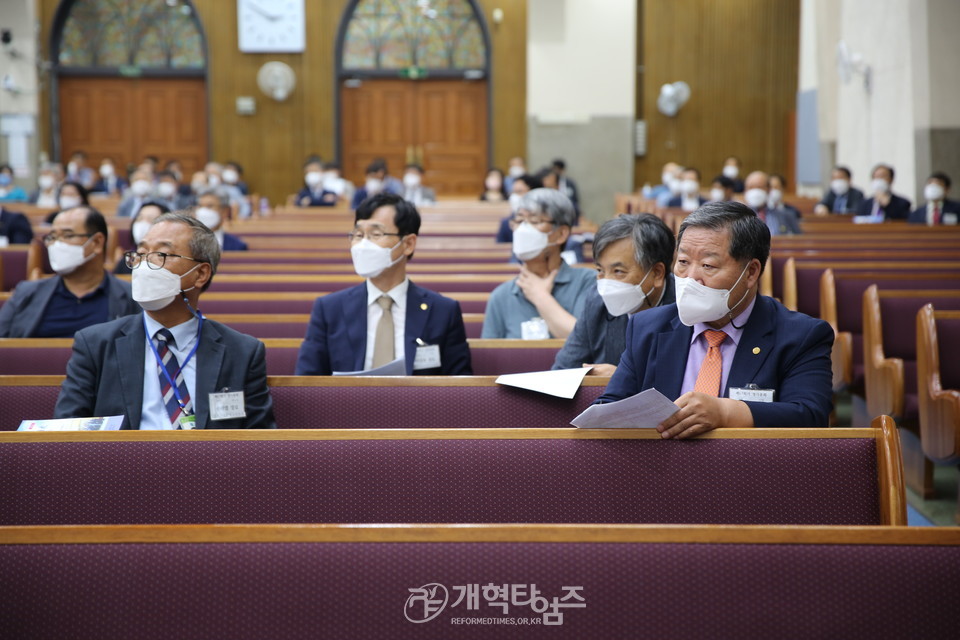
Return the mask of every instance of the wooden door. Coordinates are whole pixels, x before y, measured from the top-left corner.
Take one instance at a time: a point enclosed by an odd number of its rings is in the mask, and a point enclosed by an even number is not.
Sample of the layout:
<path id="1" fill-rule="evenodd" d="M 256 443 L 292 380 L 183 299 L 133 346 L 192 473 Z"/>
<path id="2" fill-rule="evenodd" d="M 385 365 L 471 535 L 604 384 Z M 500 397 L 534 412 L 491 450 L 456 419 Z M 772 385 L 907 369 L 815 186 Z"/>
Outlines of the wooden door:
<path id="1" fill-rule="evenodd" d="M 205 84 L 203 78 L 149 79 L 64 77 L 59 79 L 60 133 L 62 156 L 64 162 L 74 150 L 84 150 L 88 155 L 91 166 L 97 166 L 103 157 L 111 157 L 122 172 L 129 163 L 136 164 L 147 154 L 159 157 L 162 163 L 174 159 L 180 160 L 186 175 L 201 169 L 207 160 L 207 113 Z"/>
<path id="2" fill-rule="evenodd" d="M 341 157 L 345 176 L 359 185 L 363 183 L 365 167 L 376 157 L 384 157 L 388 162 L 392 176 L 399 177 L 408 160 L 419 162 L 425 169 L 424 183 L 442 195 L 475 195 L 480 192 L 488 161 L 487 124 L 487 91 L 485 82 L 468 82 L 460 80 L 364 80 L 357 86 L 343 85 L 341 92 Z"/>

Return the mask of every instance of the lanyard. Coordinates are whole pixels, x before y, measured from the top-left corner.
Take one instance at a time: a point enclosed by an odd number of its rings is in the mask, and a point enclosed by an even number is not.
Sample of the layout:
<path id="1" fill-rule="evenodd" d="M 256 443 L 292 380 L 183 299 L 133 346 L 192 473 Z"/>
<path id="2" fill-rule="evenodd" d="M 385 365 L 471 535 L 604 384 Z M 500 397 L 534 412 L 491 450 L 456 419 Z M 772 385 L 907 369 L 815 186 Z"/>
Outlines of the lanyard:
<path id="1" fill-rule="evenodd" d="M 164 365 L 152 338 L 147 339 L 152 351 L 158 364 L 166 379 L 170 384 L 178 403 L 186 416 L 186 406 L 181 396 L 177 385 L 175 384 L 174 379 L 182 371 L 186 368 L 187 364 L 196 352 L 200 343 L 204 318 L 201 313 L 197 310 L 198 324 L 197 339 L 192 349 L 173 377 L 169 373 Z M 143 321 L 145 332 L 149 336 L 149 334 L 144 316 Z"/>

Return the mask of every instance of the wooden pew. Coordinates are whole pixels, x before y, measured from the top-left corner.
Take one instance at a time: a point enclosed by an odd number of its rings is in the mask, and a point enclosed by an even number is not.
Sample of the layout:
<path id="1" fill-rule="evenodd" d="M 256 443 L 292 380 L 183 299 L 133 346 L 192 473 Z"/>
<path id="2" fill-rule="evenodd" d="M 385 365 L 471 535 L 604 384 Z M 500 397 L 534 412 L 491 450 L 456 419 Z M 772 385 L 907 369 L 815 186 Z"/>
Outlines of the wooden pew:
<path id="1" fill-rule="evenodd" d="M 871 429 L 720 429 L 693 440 L 663 440 L 654 429 L 418 429 L 69 432 L 0 432 L 0 484 L 11 497 L 0 511 L 0 525 L 251 523 L 612 523 L 894 525 L 906 524 L 897 432 L 891 419 L 883 417 Z M 345 405 L 340 412 L 346 415 L 355 405 Z"/>
<path id="2" fill-rule="evenodd" d="M 13 603 L 1 626 L 8 637 L 87 637 L 187 638 L 400 637 L 433 638 L 488 637 L 519 639 L 615 638 L 636 635 L 684 640 L 706 638 L 899 638 L 950 639 L 956 636 L 955 596 L 960 589 L 960 528 L 650 525 L 435 525 L 267 524 L 238 525 L 11 527 L 0 530 L 0 597 Z M 678 613 L 678 594 L 697 605 Z M 143 597 L 107 598 L 109 593 L 150 594 Z M 429 609 L 425 600 L 433 588 L 434 600 Z"/>

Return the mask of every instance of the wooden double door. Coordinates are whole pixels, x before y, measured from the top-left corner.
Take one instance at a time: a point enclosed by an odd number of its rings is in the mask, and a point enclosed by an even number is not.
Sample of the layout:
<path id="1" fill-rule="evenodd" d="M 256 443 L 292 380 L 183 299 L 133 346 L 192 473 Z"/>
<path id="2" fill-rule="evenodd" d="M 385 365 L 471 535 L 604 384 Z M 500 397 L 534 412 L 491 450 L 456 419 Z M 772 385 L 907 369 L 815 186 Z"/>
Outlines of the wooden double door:
<path id="1" fill-rule="evenodd" d="M 188 181 L 191 172 L 202 169 L 208 158 L 207 111 L 205 80 L 201 78 L 147 79 L 80 77 L 60 77 L 59 82 L 59 111 L 62 158 L 65 162 L 74 151 L 83 150 L 88 154 L 90 165 L 96 167 L 104 156 L 112 158 L 119 171 L 125 171 L 128 164 L 137 164 L 147 155 L 157 156 L 163 163 L 174 158 L 181 162 Z"/>
<path id="2" fill-rule="evenodd" d="M 483 181 L 488 165 L 488 114 L 487 85 L 485 81 L 445 80 L 354 80 L 344 82 L 341 88 L 341 158 L 345 176 L 359 186 L 363 184 L 366 166 L 376 157 L 387 159 L 391 175 L 399 177 L 405 164 L 413 162 L 425 167 L 424 184 L 436 190 L 439 195 L 477 195 L 482 192 Z"/>

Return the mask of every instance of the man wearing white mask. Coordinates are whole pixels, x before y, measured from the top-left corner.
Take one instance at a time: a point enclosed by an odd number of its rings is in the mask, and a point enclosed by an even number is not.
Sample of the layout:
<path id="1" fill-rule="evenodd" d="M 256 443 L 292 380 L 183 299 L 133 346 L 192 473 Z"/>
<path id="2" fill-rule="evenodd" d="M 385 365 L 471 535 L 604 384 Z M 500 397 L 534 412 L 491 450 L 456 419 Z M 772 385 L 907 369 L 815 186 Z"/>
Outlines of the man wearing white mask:
<path id="1" fill-rule="evenodd" d="M 16 288 L 12 296 L 0 309 L 0 338 L 49 337 L 71 337 L 80 329 L 137 312 L 138 307 L 132 299 L 130 285 L 105 272 L 104 266 L 107 226 L 102 214 L 90 207 L 79 207 L 59 213 L 53 221 L 51 232 L 44 239 L 51 266 L 57 275 L 43 280 L 23 281 Z"/>
<path id="2" fill-rule="evenodd" d="M 508 169 L 507 174 L 504 179 L 504 188 L 507 193 L 512 193 L 512 187 L 515 180 L 521 176 L 526 175 L 527 171 L 524 159 L 518 155 L 509 159 L 508 164 Z"/>
<path id="3" fill-rule="evenodd" d="M 436 196 L 434 189 L 423 186 L 423 176 L 424 172 L 422 166 L 415 164 L 408 164 L 405 168 L 403 180 L 404 190 L 403 197 L 417 207 L 435 204 Z"/>
<path id="4" fill-rule="evenodd" d="M 501 219 L 496 237 L 496 243 L 511 243 L 513 238 L 513 230 L 519 224 L 515 222 L 514 217 L 518 210 L 524 196 L 534 189 L 544 188 L 539 178 L 526 174 L 518 175 L 513 181 L 510 194 L 508 200 L 510 207 L 510 213 Z M 516 256 L 512 256 L 511 261 L 517 261 Z"/>
<path id="5" fill-rule="evenodd" d="M 208 227 L 214 234 L 222 251 L 248 251 L 248 245 L 238 236 L 225 232 L 222 228 L 223 223 L 230 211 L 230 199 L 223 187 L 216 188 L 207 188 L 200 191 L 197 197 L 197 205 L 194 211 L 194 216 Z"/>
<path id="6" fill-rule="evenodd" d="M 667 163 L 662 167 L 661 183 L 652 187 L 642 195 L 650 199 L 658 200 L 662 197 L 667 198 L 666 202 L 674 195 L 670 187 L 671 183 L 679 178 L 679 175 L 683 168 L 678 164 L 672 161 Z"/>
<path id="7" fill-rule="evenodd" d="M 735 202 L 708 203 L 685 219 L 678 234 L 677 260 L 674 269 L 677 303 L 638 314 L 628 321 L 626 344 L 622 359 L 599 402 L 611 402 L 627 398 L 653 387 L 675 402 L 679 410 L 656 427 L 663 438 L 691 437 L 719 427 L 827 427 L 832 405 L 832 375 L 831 352 L 835 334 L 828 323 L 787 309 L 774 299 L 758 294 L 759 280 L 770 250 L 770 231 L 748 206 Z"/>
<path id="8" fill-rule="evenodd" d="M 153 180 L 153 176 L 146 169 L 137 169 L 131 176 L 130 186 L 125 194 L 123 199 L 118 206 L 117 213 L 117 217 L 131 217 L 139 210 L 143 203 L 153 198 L 154 189 Z"/>
<path id="9" fill-rule="evenodd" d="M 39 187 L 30 195 L 29 202 L 43 208 L 52 208 L 58 206 L 57 198 L 59 185 L 63 179 L 63 174 L 61 166 L 55 163 L 46 163 L 41 166 L 37 182 Z"/>
<path id="10" fill-rule="evenodd" d="M 588 292 L 596 287 L 593 270 L 572 267 L 566 264 L 561 255 L 575 221 L 575 210 L 569 198 L 557 190 L 541 188 L 532 190 L 523 197 L 513 221 L 513 252 L 522 263 L 519 276 L 498 286 L 491 294 L 486 308 L 482 333 L 482 338 L 522 338 L 527 339 L 568 338 L 583 311 Z"/>
<path id="11" fill-rule="evenodd" d="M 734 193 L 744 193 L 745 187 L 744 181 L 739 177 L 741 164 L 739 158 L 736 156 L 731 155 L 726 158 L 723 163 L 722 174 L 734 182 Z"/>
<path id="12" fill-rule="evenodd" d="M 317 298 L 314 305 L 304 341 L 301 346 L 295 371 L 297 375 L 330 375 L 336 371 L 358 371 L 378 368 L 399 359 L 404 361 L 406 375 L 470 375 L 472 371 L 468 345 L 459 302 L 415 285 L 406 275 L 406 264 L 413 256 L 420 227 L 420 215 L 412 204 L 395 194 L 378 194 L 364 201 L 355 213 L 355 228 L 348 234 L 354 269 L 366 281 L 362 284 Z"/>
<path id="13" fill-rule="evenodd" d="M 944 225 L 957 225 L 960 217 L 960 202 L 946 198 L 952 184 L 949 176 L 942 172 L 935 172 L 930 175 L 925 185 L 923 193 L 926 204 L 911 212 L 908 222 L 915 224 L 925 224 L 929 226 Z"/>
<path id="14" fill-rule="evenodd" d="M 832 213 L 842 214 L 855 213 L 863 200 L 863 192 L 851 185 L 852 174 L 848 167 L 842 166 L 837 166 L 832 170 L 830 188 L 819 203 L 815 206 L 814 211 L 816 215 L 826 215 Z"/>
<path id="15" fill-rule="evenodd" d="M 221 187 L 227 192 L 231 206 L 236 208 L 237 214 L 240 219 L 245 219 L 251 216 L 252 212 L 252 208 L 250 202 L 244 195 L 236 184 L 232 184 L 223 179 L 226 171 L 218 162 L 209 162 L 205 165 L 206 185 L 210 187 Z M 240 176 L 236 169 L 232 169 L 233 173 L 226 176 L 231 178 Z"/>
<path id="16" fill-rule="evenodd" d="M 782 182 L 775 195 L 770 187 L 770 179 L 766 173 L 761 171 L 754 171 L 749 174 L 745 181 L 745 190 L 744 199 L 747 205 L 756 212 L 757 216 L 766 224 L 772 235 L 800 234 L 799 222 L 796 210 L 788 210 L 783 205 Z M 777 205 L 771 205 L 771 200 L 776 201 Z"/>
<path id="17" fill-rule="evenodd" d="M 697 209 L 701 205 L 708 201 L 700 195 L 700 173 L 698 169 L 692 168 L 686 168 L 681 172 L 679 186 L 679 194 L 671 198 L 667 203 L 666 207 L 678 207 L 687 212 L 691 212 Z"/>
<path id="18" fill-rule="evenodd" d="M 272 403 L 266 384 L 265 346 L 260 341 L 205 318 L 198 309 L 200 294 L 209 287 L 219 262 L 220 252 L 212 232 L 190 216 L 174 213 L 159 217 L 135 250 L 124 256 L 132 272 L 132 294 L 144 312 L 78 332 L 55 410 L 55 418 L 124 415 L 123 429 L 275 428 Z"/>
<path id="19" fill-rule="evenodd" d="M 374 162 L 367 166 L 365 173 L 365 180 L 364 185 L 356 190 L 351 205 L 351 209 L 357 210 L 361 203 L 367 198 L 385 191 L 385 185 L 386 171 L 381 164 Z"/>
<path id="20" fill-rule="evenodd" d="M 871 184 L 872 197 L 861 202 L 856 214 L 860 216 L 869 216 L 877 221 L 894 220 L 908 220 L 911 209 L 911 204 L 909 200 L 892 193 L 891 189 L 895 174 L 893 166 L 882 164 L 877 164 L 871 174 L 872 179 Z"/>
<path id="21" fill-rule="evenodd" d="M 323 165 L 319 159 L 309 159 L 303 167 L 304 179 L 304 185 L 295 198 L 298 207 L 334 206 L 338 200 L 338 196 L 334 191 L 330 190 L 324 176 Z"/>
<path id="22" fill-rule="evenodd" d="M 594 254 L 597 273 L 596 288 L 589 293 L 583 313 L 556 358 L 553 369 L 564 369 L 591 366 L 590 375 L 610 376 L 615 370 L 625 346 L 625 333 L 629 317 L 644 310 L 675 302 L 673 278 L 671 271 L 674 249 L 674 236 L 661 219 L 649 214 L 624 214 L 603 224 L 594 236 Z"/>
<path id="23" fill-rule="evenodd" d="M 117 175 L 115 164 L 111 158 L 105 157 L 101 162 L 99 169 L 99 178 L 91 190 L 91 193 L 104 193 L 111 196 L 120 196 L 129 185 L 127 181 L 122 177 Z"/>

